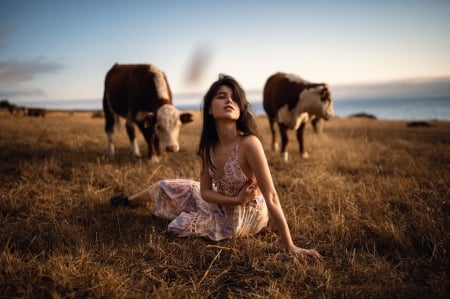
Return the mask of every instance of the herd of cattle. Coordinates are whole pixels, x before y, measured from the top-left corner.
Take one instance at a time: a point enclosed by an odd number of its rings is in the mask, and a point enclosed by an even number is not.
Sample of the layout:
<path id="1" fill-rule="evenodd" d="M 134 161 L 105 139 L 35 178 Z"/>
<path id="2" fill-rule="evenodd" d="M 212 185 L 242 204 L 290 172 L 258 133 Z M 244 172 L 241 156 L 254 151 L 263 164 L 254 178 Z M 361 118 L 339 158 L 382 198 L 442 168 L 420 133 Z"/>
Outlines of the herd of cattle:
<path id="1" fill-rule="evenodd" d="M 118 117 L 126 118 L 126 126 L 131 148 L 135 156 L 141 156 L 135 137 L 135 125 L 139 128 L 148 146 L 148 157 L 152 160 L 157 160 L 160 153 L 159 149 L 163 148 L 168 152 L 175 152 L 179 150 L 178 138 L 181 126 L 192 121 L 193 117 L 191 113 L 180 111 L 173 106 L 172 95 L 167 78 L 163 71 L 151 64 L 115 64 L 108 72 L 105 79 L 103 106 L 105 118 L 105 130 L 107 137 L 107 149 L 110 154 L 114 155 L 114 146 L 112 142 L 114 127 Z M 287 144 L 289 143 L 287 129 L 296 130 L 300 153 L 303 158 L 308 158 L 308 154 L 305 149 L 303 136 L 306 123 L 311 119 L 314 123 L 321 119 L 329 120 L 334 114 L 331 93 L 326 83 L 315 83 L 309 82 L 294 74 L 276 73 L 268 78 L 263 91 L 263 106 L 268 118 L 272 135 L 272 148 L 277 151 L 277 135 L 274 127 L 277 123 L 281 137 L 281 154 L 284 160 L 288 160 Z"/>
<path id="2" fill-rule="evenodd" d="M 132 152 L 137 157 L 141 156 L 136 139 L 135 129 L 136 125 L 146 141 L 148 159 L 158 162 L 161 148 L 168 152 L 177 152 L 179 148 L 178 137 L 182 125 L 193 121 L 193 115 L 188 112 L 183 112 L 174 107 L 171 90 L 165 73 L 153 64 L 114 64 L 106 75 L 104 84 L 103 109 L 105 120 L 105 130 L 107 138 L 107 150 L 110 155 L 114 155 L 113 135 L 114 127 L 118 124 L 119 116 L 126 119 L 126 131 L 129 139 Z M 263 106 L 268 118 L 272 135 L 272 148 L 278 151 L 277 133 L 275 129 L 276 123 L 281 137 L 281 146 L 280 153 L 284 160 L 288 160 L 287 146 L 289 141 L 287 130 L 295 130 L 299 146 L 299 151 L 302 158 L 308 158 L 304 143 L 304 132 L 305 126 L 309 120 L 315 125 L 321 119 L 327 120 L 334 116 L 332 96 L 326 83 L 313 83 L 305 80 L 297 75 L 278 72 L 270 76 L 265 83 L 263 91 Z M 11 105 L 10 110 L 11 114 L 18 114 L 45 117 L 46 109 L 24 108 Z"/>
<path id="3" fill-rule="evenodd" d="M 15 116 L 24 116 L 41 117 L 45 117 L 46 113 L 46 109 L 40 108 L 29 108 L 13 105 L 15 104 L 9 104 L 7 108 L 10 113 Z"/>

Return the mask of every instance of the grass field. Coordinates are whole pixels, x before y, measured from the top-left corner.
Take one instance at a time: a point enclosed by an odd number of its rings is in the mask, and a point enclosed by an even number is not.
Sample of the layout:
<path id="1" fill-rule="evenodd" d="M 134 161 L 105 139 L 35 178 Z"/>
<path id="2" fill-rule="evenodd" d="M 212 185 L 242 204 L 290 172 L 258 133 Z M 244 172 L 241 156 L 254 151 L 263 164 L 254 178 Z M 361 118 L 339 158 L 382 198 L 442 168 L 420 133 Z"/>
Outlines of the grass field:
<path id="1" fill-rule="evenodd" d="M 156 180 L 166 178 L 185 178 L 198 179 L 200 163 L 195 155 L 201 126 L 200 116 L 197 112 L 195 122 L 183 127 L 180 138 L 181 150 L 177 153 L 163 155 L 161 163 L 152 165 L 145 159 L 132 159 L 124 127 L 115 137 L 117 155 L 113 160 L 105 156 L 106 140 L 102 118 L 93 118 L 90 112 L 51 112 L 44 118 L 13 117 L 5 111 L 0 111 L 1 204 L 0 209 L 0 298 L 324 298 L 448 298 L 450 290 L 449 265 L 450 233 L 450 122 L 432 122 L 429 128 L 409 128 L 404 121 L 385 121 L 356 118 L 334 119 L 325 123 L 322 135 L 315 134 L 308 125 L 305 140 L 310 159 L 301 161 L 293 132 L 289 143 L 290 161 L 285 165 L 270 149 L 270 138 L 266 117 L 258 116 L 258 123 L 273 176 L 294 240 L 299 246 L 317 249 L 326 259 L 322 262 L 292 256 L 284 248 L 272 224 L 254 237 L 214 242 L 199 238 L 174 238 L 166 234 L 167 222 L 150 215 L 151 206 L 131 209 L 111 208 L 108 198 L 119 192 L 130 194 L 141 190 Z M 147 151 L 142 136 L 138 135 L 142 153 Z"/>

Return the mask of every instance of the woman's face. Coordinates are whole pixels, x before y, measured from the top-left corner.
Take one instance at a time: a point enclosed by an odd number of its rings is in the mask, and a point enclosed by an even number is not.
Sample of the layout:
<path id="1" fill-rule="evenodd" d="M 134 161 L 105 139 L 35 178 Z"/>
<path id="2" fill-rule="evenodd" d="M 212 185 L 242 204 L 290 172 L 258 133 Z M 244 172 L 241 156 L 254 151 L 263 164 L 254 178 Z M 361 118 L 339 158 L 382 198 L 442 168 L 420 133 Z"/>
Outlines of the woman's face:
<path id="1" fill-rule="evenodd" d="M 234 101 L 233 96 L 233 92 L 231 88 L 225 85 L 219 87 L 217 92 L 214 96 L 211 103 L 210 112 L 215 119 L 228 119 L 237 120 L 240 115 L 240 109 L 238 103 Z"/>

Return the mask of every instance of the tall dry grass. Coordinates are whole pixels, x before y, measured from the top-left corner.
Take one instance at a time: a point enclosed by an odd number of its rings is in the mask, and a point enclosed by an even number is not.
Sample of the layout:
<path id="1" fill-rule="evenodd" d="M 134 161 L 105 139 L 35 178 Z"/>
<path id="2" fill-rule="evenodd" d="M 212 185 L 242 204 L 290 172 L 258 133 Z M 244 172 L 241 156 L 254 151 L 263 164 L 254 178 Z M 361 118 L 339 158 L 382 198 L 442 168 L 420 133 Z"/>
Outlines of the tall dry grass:
<path id="1" fill-rule="evenodd" d="M 300 246 L 317 248 L 325 257 L 325 262 L 320 262 L 293 256 L 286 252 L 272 225 L 254 237 L 214 242 L 199 238 L 174 238 L 166 234 L 167 221 L 150 216 L 151 206 L 134 209 L 112 208 L 109 204 L 109 197 L 120 192 L 130 194 L 141 190 L 155 180 L 166 178 L 198 178 L 199 162 L 195 155 L 200 129 L 200 117 L 183 128 L 180 139 L 182 150 L 178 153 L 163 156 L 161 164 L 151 164 L 144 159 L 138 160 L 131 158 L 124 129 L 115 136 L 117 152 L 115 160 L 105 157 L 105 137 L 102 118 L 92 118 L 90 113 L 52 112 L 43 119 L 14 117 L 1 110 L 0 117 L 1 196 L 0 217 L 0 297 L 50 298 L 357 298 L 446 298 L 449 294 L 449 250 L 450 122 L 433 122 L 430 128 L 408 128 L 404 121 L 381 121 L 362 119 L 334 119 L 326 123 L 323 134 L 316 136 L 308 126 L 306 133 L 306 145 L 310 155 L 310 160 L 301 160 L 297 152 L 297 144 L 291 132 L 290 161 L 286 166 L 270 148 L 270 137 L 266 117 L 257 117 L 272 172 L 295 242 Z M 145 153 L 144 141 L 139 134 L 141 149 Z"/>

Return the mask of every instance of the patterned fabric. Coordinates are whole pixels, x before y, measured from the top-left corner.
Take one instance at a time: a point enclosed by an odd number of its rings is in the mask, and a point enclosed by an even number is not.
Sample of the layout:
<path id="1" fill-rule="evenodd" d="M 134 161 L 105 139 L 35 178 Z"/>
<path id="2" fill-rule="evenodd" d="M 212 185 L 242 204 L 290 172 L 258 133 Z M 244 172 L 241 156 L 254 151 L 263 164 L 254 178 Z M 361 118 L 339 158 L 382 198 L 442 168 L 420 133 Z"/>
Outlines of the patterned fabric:
<path id="1" fill-rule="evenodd" d="M 201 199 L 199 182 L 185 179 L 171 179 L 159 181 L 150 187 L 149 191 L 155 202 L 154 215 L 171 220 L 168 228 L 168 232 L 180 237 L 189 236 L 199 236 L 206 237 L 216 241 L 229 238 L 256 234 L 267 225 L 269 217 L 267 207 L 263 196 L 259 195 L 249 203 L 237 206 L 227 207 L 209 203 Z M 218 178 L 215 172 L 209 168 L 209 172 L 213 179 L 213 188 L 220 193 L 230 196 L 236 196 L 248 180 L 239 165 L 238 159 L 239 145 L 238 143 L 226 161 L 223 171 Z"/>

